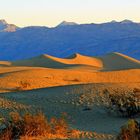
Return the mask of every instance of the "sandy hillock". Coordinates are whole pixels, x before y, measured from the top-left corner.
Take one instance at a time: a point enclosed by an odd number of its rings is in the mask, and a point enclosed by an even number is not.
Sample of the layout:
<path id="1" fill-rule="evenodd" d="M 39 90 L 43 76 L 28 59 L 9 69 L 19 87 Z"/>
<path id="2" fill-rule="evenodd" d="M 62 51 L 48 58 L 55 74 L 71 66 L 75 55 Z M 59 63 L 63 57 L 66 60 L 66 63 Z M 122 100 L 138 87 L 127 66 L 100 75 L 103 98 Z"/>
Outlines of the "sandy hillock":
<path id="1" fill-rule="evenodd" d="M 106 71 L 123 70 L 132 69 L 136 69 L 140 68 L 140 61 L 120 53 L 114 52 L 116 53 L 111 53 L 104 56 L 98 57 L 91 57 L 78 54 L 74 54 L 66 58 L 58 58 L 53 56 L 47 55 L 40 55 L 40 56 L 29 59 L 17 61 L 12 62 L 12 66 L 20 66 L 39 67 L 51 68 L 60 69 L 84 69 L 88 71 L 89 70 Z M 4 62 L 5 65 L 9 62 Z"/>
<path id="2" fill-rule="evenodd" d="M 111 53 L 104 56 L 100 57 L 104 65 L 103 68 L 104 66 L 103 70 L 107 71 L 116 70 L 133 69 L 137 69 L 140 68 L 140 61 L 139 61 L 135 59 L 120 53 L 114 52 L 116 53 Z"/>
<path id="3" fill-rule="evenodd" d="M 60 69 L 65 68 L 73 67 L 86 66 L 91 66 L 89 67 L 97 68 L 101 69 L 103 65 L 101 60 L 99 59 L 86 56 L 84 56 L 79 54 L 75 54 L 69 57 L 64 59 L 65 58 L 59 58 L 47 55 L 43 55 L 29 59 L 18 61 L 13 62 L 12 65 L 17 66 L 22 66 L 39 67 L 56 68 L 62 68 Z"/>
<path id="4" fill-rule="evenodd" d="M 0 102 L 1 100 L 0 108 L 4 111 L 1 113 L 5 113 L 14 109 L 19 109 L 20 111 L 24 109 L 30 109 L 37 110 L 41 108 L 48 117 L 59 116 L 62 112 L 66 112 L 71 118 L 75 122 L 69 122 L 72 128 L 80 130 L 82 131 L 78 131 L 91 140 L 94 136 L 95 140 L 113 140 L 112 138 L 118 133 L 121 126 L 126 123 L 128 119 L 113 116 L 107 113 L 103 105 L 102 100 L 97 100 L 104 97 L 104 91 L 110 91 L 107 93 L 116 94 L 122 93 L 129 94 L 135 90 L 136 88 L 139 96 L 140 92 L 140 61 L 119 53 L 112 53 L 104 56 L 98 57 L 91 57 L 78 54 L 72 55 L 66 58 L 59 58 L 47 55 L 43 55 L 29 59 L 11 62 L 4 61 L 0 61 L 0 92 L 10 92 L 8 93 L 0 94 Z M 96 133 L 93 132 L 97 132 L 101 137 L 98 139 Z"/>
<path id="5" fill-rule="evenodd" d="M 0 61 L 0 67 L 9 66 L 11 65 L 11 62 L 7 61 Z"/>

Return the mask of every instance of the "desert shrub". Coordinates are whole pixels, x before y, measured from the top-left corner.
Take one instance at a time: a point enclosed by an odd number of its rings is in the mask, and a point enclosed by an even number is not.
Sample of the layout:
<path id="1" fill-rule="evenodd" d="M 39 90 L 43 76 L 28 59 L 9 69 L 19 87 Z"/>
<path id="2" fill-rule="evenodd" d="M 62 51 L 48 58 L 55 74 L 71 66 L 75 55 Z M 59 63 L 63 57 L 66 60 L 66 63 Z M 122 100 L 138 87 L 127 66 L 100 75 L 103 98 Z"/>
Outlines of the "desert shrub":
<path id="1" fill-rule="evenodd" d="M 138 101 L 133 94 L 126 94 L 128 95 L 121 94 L 123 95 L 119 94 L 118 95 L 116 94 L 114 95 L 110 95 L 110 108 L 116 112 L 117 113 L 125 117 L 131 117 L 139 113 L 140 113 L 140 110 L 139 105 L 137 101 Z"/>
<path id="2" fill-rule="evenodd" d="M 118 115 L 126 117 L 131 117 L 136 115 L 140 113 L 140 102 L 139 98 L 135 93 L 134 91 L 129 93 L 125 92 L 127 93 L 120 92 L 118 91 L 114 91 L 116 92 L 111 94 L 109 91 L 106 90 L 105 92 L 107 92 L 109 96 L 108 97 L 107 101 L 108 103 L 106 107 L 107 107 L 109 111 Z"/>
<path id="3" fill-rule="evenodd" d="M 49 139 L 81 139 L 85 138 L 90 139 L 94 137 L 94 133 L 92 132 L 83 132 L 79 130 L 73 129 L 70 128 L 67 122 L 67 119 L 68 117 L 66 113 L 64 113 L 58 118 L 54 117 L 49 120 L 45 117 L 43 113 L 37 113 L 33 114 L 29 113 L 24 113 L 26 114 L 21 115 L 17 112 L 11 112 L 8 117 L 8 119 L 4 119 L 3 123 L 5 126 L 2 130 L 0 124 L 0 140 L 13 140 L 17 139 L 22 140 Z"/>
<path id="4" fill-rule="evenodd" d="M 66 138 L 70 135 L 69 134 L 71 131 L 68 125 L 66 120 L 65 119 L 64 115 L 59 118 L 52 118 L 49 122 L 46 118 L 43 113 L 32 114 L 28 113 L 23 115 L 20 115 L 20 114 L 16 112 L 12 112 L 11 114 L 10 112 L 10 120 L 5 120 L 7 121 L 3 122 L 6 127 L 2 130 L 0 132 L 0 139 L 3 140 L 10 140 L 19 139 L 25 137 L 32 137 L 43 136 L 48 138 L 59 137 L 57 138 L 63 137 L 61 138 Z"/>
<path id="5" fill-rule="evenodd" d="M 20 81 L 19 84 L 18 88 L 17 86 L 15 90 L 18 91 L 26 90 L 27 89 L 31 86 L 29 82 L 25 81 Z"/>
<path id="6" fill-rule="evenodd" d="M 12 140 L 12 132 L 11 128 L 7 128 L 7 129 L 2 131 L 0 134 L 0 139 L 3 140 Z"/>
<path id="7" fill-rule="evenodd" d="M 134 88 L 133 92 L 136 93 L 140 93 L 140 89 L 138 88 Z"/>
<path id="8" fill-rule="evenodd" d="M 139 123 L 135 120 L 129 120 L 128 123 L 121 128 L 121 131 L 117 138 L 117 140 L 140 140 L 140 130 Z"/>
<path id="9" fill-rule="evenodd" d="M 59 135 L 57 134 L 62 135 L 65 137 L 67 137 L 67 136 L 69 132 L 69 127 L 65 119 L 63 117 L 58 119 L 56 118 L 52 118 L 50 122 L 51 128 L 51 133 L 55 135 Z"/>

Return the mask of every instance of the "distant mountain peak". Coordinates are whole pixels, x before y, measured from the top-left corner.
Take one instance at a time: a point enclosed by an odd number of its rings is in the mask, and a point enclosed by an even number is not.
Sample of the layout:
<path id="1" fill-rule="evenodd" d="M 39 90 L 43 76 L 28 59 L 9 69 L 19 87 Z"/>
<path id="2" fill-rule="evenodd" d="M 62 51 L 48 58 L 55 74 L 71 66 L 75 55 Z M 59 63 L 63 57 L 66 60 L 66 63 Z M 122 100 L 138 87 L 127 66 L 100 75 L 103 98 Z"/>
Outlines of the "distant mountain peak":
<path id="1" fill-rule="evenodd" d="M 15 26 L 17 25 L 11 24 L 9 24 L 5 21 L 7 20 L 1 19 L 0 22 L 0 32 L 14 32 L 20 27 Z"/>
<path id="2" fill-rule="evenodd" d="M 70 22 L 65 21 L 61 22 L 58 26 L 69 26 L 74 25 L 78 25 L 78 24 L 74 22 Z"/>
<path id="3" fill-rule="evenodd" d="M 6 20 L 2 19 L 0 20 L 0 24 L 4 24 L 3 25 L 7 24 Z"/>
<path id="4" fill-rule="evenodd" d="M 113 20 L 109 23 L 117 23 L 119 21 Z"/>
<path id="5" fill-rule="evenodd" d="M 120 23 L 124 24 L 128 24 L 135 23 L 131 20 L 128 20 L 126 19 L 120 22 Z"/>

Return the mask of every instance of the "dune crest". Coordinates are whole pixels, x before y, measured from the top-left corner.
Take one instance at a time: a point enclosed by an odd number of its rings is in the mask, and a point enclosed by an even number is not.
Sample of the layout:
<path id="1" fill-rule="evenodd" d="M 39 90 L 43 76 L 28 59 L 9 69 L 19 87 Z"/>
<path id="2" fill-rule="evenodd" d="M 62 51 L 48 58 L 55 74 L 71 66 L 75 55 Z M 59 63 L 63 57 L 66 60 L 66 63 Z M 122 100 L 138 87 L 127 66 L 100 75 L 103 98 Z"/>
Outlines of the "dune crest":
<path id="1" fill-rule="evenodd" d="M 104 66 L 102 67 L 104 67 L 103 70 L 108 71 L 116 70 L 120 70 L 135 69 L 139 69 L 140 67 L 140 61 L 137 60 L 133 58 L 123 54 L 116 52 L 112 53 L 111 53 L 101 57 L 100 58 L 102 61 Z"/>
<path id="2" fill-rule="evenodd" d="M 81 69 L 90 70 L 88 69 L 99 71 L 109 71 L 120 70 L 135 69 L 139 69 L 140 67 L 140 61 L 126 55 L 116 52 L 112 53 L 99 57 L 94 57 L 86 56 L 76 53 L 66 58 L 60 58 L 48 55 L 47 54 L 41 55 L 40 56 L 28 59 L 19 61 L 16 61 L 12 62 L 12 66 L 23 66 L 36 67 L 40 67 L 62 69 L 68 68 L 71 69 Z"/>
<path id="3" fill-rule="evenodd" d="M 29 59 L 18 61 L 13 62 L 12 64 L 15 66 L 28 66 L 39 67 L 56 68 L 64 68 L 69 67 L 82 65 L 95 67 L 100 68 L 104 67 L 103 66 L 103 64 L 101 60 L 97 58 L 86 56 L 78 54 L 75 54 L 67 58 L 59 58 L 45 54 L 43 55 Z"/>

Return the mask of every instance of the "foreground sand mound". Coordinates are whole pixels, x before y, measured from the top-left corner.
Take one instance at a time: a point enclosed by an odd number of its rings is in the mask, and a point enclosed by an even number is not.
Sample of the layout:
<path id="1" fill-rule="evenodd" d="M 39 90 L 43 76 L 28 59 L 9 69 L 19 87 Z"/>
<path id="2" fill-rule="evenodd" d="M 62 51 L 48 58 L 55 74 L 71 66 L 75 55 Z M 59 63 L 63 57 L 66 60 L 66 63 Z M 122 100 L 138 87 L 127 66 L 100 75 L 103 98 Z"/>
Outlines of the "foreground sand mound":
<path id="1" fill-rule="evenodd" d="M 120 53 L 114 52 L 116 53 L 111 53 L 107 55 L 100 57 L 104 65 L 104 69 L 102 70 L 108 71 L 115 70 L 119 70 L 134 69 L 139 69 L 140 67 L 140 61 L 136 60 L 136 59 L 129 57 Z"/>
<path id="2" fill-rule="evenodd" d="M 56 68 L 63 68 L 84 66 L 90 66 L 100 68 L 102 68 L 103 65 L 101 60 L 99 59 L 86 56 L 85 56 L 78 54 L 74 54 L 73 57 L 69 57 L 64 59 L 51 56 L 47 55 L 42 55 L 38 57 L 35 57 L 30 59 L 18 61 L 13 62 L 12 64 L 15 66 L 26 66 L 39 67 Z"/>
<path id="3" fill-rule="evenodd" d="M 7 61 L 0 61 L 0 67 L 10 66 L 11 64 L 11 62 Z"/>

